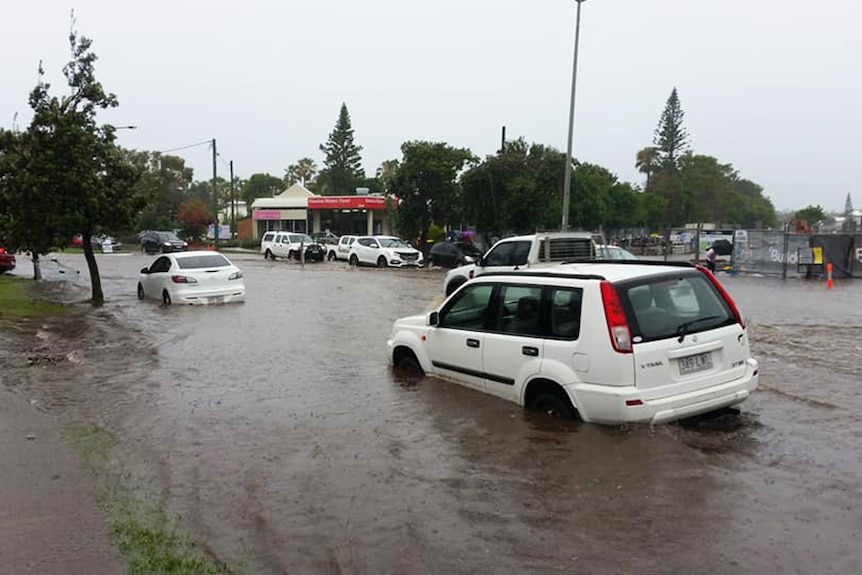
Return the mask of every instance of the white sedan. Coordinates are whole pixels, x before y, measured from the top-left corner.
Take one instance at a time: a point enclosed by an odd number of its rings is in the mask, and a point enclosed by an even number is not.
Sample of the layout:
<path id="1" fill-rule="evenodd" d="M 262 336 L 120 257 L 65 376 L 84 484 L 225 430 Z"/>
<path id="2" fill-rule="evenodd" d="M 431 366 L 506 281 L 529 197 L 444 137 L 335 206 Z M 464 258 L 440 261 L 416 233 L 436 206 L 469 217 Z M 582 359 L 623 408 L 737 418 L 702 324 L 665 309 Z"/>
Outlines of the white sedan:
<path id="1" fill-rule="evenodd" d="M 141 269 L 137 289 L 138 299 L 152 298 L 160 300 L 166 305 L 177 303 L 196 305 L 241 302 L 245 300 L 245 287 L 242 271 L 228 260 L 223 254 L 213 251 L 190 251 L 164 254 L 156 258 L 150 266 Z"/>

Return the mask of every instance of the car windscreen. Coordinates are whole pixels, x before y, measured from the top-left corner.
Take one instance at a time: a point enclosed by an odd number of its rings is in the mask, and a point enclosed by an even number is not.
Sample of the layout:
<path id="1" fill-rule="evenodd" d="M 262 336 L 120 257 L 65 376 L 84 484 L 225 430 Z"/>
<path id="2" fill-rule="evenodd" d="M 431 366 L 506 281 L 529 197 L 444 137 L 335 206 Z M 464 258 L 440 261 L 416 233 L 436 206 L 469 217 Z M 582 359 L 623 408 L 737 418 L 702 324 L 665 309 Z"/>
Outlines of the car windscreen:
<path id="1" fill-rule="evenodd" d="M 727 303 L 715 287 L 702 272 L 694 271 L 670 276 L 666 275 L 628 283 L 617 288 L 629 317 L 633 343 L 652 341 L 708 330 L 735 323 L 735 318 Z"/>
<path id="2" fill-rule="evenodd" d="M 291 234 L 290 237 L 290 243 L 301 243 L 308 244 L 315 243 L 313 239 L 310 236 L 302 234 Z"/>
<path id="3" fill-rule="evenodd" d="M 231 265 L 229 261 L 223 256 L 219 254 L 206 254 L 204 255 L 198 255 L 187 257 L 177 258 L 178 264 L 181 269 L 200 269 L 207 268 L 226 267 Z"/>
<path id="4" fill-rule="evenodd" d="M 174 233 L 168 232 L 159 232 L 155 234 L 160 241 L 179 241 L 179 239 Z"/>
<path id="5" fill-rule="evenodd" d="M 381 247 L 388 248 L 406 248 L 411 247 L 402 240 L 397 238 L 379 238 L 379 242 Z"/>

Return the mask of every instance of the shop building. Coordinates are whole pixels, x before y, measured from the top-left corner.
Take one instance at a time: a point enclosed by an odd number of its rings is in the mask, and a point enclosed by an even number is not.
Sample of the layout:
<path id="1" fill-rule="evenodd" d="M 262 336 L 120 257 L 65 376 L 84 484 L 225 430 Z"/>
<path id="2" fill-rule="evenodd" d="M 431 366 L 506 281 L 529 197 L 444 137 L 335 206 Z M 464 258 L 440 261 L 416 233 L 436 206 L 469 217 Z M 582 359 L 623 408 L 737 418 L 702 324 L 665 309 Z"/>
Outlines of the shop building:
<path id="1" fill-rule="evenodd" d="M 388 208 L 399 204 L 397 199 L 371 194 L 366 195 L 362 194 L 342 196 L 318 196 L 297 183 L 276 196 L 269 198 L 257 198 L 252 205 L 252 213 L 254 238 L 258 239 L 267 231 L 288 231 L 306 233 L 324 232 L 328 230 L 340 235 L 346 234 L 365 235 L 387 235 L 393 233 Z"/>

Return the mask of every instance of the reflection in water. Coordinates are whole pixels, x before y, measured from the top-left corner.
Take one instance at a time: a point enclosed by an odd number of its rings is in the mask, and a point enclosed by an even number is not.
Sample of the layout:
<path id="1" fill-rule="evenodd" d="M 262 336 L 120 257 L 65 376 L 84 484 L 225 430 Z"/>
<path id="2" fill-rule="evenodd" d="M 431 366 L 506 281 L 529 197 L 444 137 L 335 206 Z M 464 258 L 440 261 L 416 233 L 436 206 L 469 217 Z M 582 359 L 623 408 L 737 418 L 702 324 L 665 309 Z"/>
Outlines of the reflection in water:
<path id="1" fill-rule="evenodd" d="M 243 558 L 253 573 L 521 573 L 814 572 L 825 558 L 840 568 L 854 566 L 846 548 L 860 510 L 845 502 L 858 490 L 858 440 L 860 311 L 845 308 L 861 291 L 825 296 L 809 284 L 740 277 L 721 278 L 749 319 L 753 347 L 761 362 L 763 388 L 734 415 L 664 426 L 603 427 L 551 420 L 496 398 L 432 378 L 406 378 L 387 367 L 384 344 L 395 318 L 429 309 L 442 290 L 442 273 L 432 270 L 352 269 L 342 263 L 298 264 L 240 256 L 232 258 L 245 272 L 248 300 L 245 304 L 210 308 L 166 307 L 134 299 L 134 276 L 148 257 L 101 257 L 109 305 L 80 322 L 47 327 L 48 341 L 35 340 L 29 349 L 81 360 L 36 368 L 22 360 L 25 349 L 3 351 L 4 383 L 34 396 L 49 409 L 63 408 L 111 427 L 121 440 L 117 455 L 132 473 L 130 480 L 180 515 L 197 537 L 228 560 Z M 808 528 L 824 534 L 816 542 L 804 536 Z M 793 551 L 804 540 L 805 557 Z"/>

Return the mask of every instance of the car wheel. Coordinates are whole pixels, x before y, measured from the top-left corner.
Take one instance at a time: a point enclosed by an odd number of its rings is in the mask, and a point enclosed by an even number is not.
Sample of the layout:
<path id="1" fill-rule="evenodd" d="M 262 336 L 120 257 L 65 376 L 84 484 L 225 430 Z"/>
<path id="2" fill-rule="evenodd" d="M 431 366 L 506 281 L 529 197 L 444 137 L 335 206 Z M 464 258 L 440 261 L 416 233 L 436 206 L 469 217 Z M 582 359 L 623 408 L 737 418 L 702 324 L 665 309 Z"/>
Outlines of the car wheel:
<path id="1" fill-rule="evenodd" d="M 334 252 L 329 252 L 327 256 L 328 261 L 335 261 L 336 259 Z"/>
<path id="2" fill-rule="evenodd" d="M 542 412 L 549 416 L 564 419 L 576 419 L 576 412 L 569 404 L 569 403 L 556 395 L 544 393 L 537 396 L 532 405 L 532 408 Z"/>
<path id="3" fill-rule="evenodd" d="M 377 267 L 382 268 L 388 267 L 388 263 L 385 257 L 384 256 L 380 256 L 377 261 Z"/>
<path id="4" fill-rule="evenodd" d="M 415 356 L 410 351 L 399 355 L 395 361 L 395 367 L 403 374 L 416 377 L 424 376 L 424 372 Z"/>
<path id="5" fill-rule="evenodd" d="M 460 287 L 466 281 L 462 277 L 457 279 L 453 280 L 446 286 L 446 296 L 450 295 Z"/>
<path id="6" fill-rule="evenodd" d="M 145 299 L 145 293 L 141 283 L 140 285 L 140 282 L 137 286 L 137 296 L 139 300 L 141 300 Z"/>
<path id="7" fill-rule="evenodd" d="M 350 256 L 349 261 L 349 265 L 354 266 L 354 267 L 358 266 L 358 259 L 356 255 L 355 254 Z"/>
<path id="8" fill-rule="evenodd" d="M 162 298 L 164 305 L 169 306 L 172 302 L 171 297 L 168 291 L 167 290 L 163 290 Z"/>
<path id="9" fill-rule="evenodd" d="M 268 249 L 267 249 L 264 254 L 264 256 L 265 260 L 270 259 L 272 259 L 272 252 Z"/>
<path id="10" fill-rule="evenodd" d="M 290 250 L 288 253 L 288 259 L 299 259 L 297 256 L 297 252 L 293 251 L 295 250 Z"/>

